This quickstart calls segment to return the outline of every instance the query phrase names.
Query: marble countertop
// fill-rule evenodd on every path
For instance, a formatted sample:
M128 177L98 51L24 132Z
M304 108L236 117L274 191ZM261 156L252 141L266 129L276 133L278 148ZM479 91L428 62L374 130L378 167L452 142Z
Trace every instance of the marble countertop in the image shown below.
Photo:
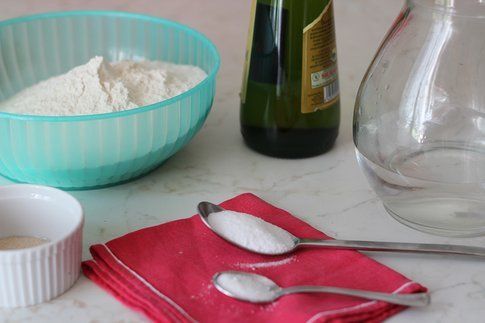
M244 192L252 192L300 217L333 237L345 239L392 240L485 245L485 238L465 239L450 239L431 236L406 228L388 216L357 166L351 136L351 122L354 99L361 79L377 47L402 5L403 0L335 0L343 115L341 134L334 149L323 156L299 161L273 159L256 154L245 147L239 134L238 99L242 73L250 0L216 0L204 1L203 8L198 9L194 0L161 1L151 0L1 0L0 5L0 19L40 12L79 9L109 9L148 13L179 21L203 31L215 42L221 52L223 65L219 76L216 100L212 111L203 129L189 145L160 168L143 178L128 184L95 191L73 192L86 209L86 224L84 230L84 259L89 258L88 245L106 241L133 230L192 215L198 201L207 200L218 202ZM430 288L432 295L432 304L429 308L409 309L392 318L389 322L481 322L485 316L485 271L479 261L455 257L384 254L371 254L372 257ZM24 309L0 310L0 322L137 322L145 320L142 316L129 310L82 276L75 286L61 297L48 303ZM9 182L0 178L0 185Z

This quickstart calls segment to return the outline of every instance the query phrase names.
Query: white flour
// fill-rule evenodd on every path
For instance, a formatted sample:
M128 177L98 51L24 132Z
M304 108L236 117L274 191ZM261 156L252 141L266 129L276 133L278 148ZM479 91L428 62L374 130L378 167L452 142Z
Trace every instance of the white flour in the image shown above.
M207 219L212 228L221 236L235 244L259 253L270 254L278 254L287 252L293 249L295 243L291 234L284 230L276 226L261 219L248 214L231 211L226 211L211 213Z
M48 79L18 93L9 99L0 103L0 111L20 114L65 116L107 113L125 110L156 103L178 95L192 88L203 80L207 75L203 70L195 66L181 65L155 61L123 61L115 63L109 63L102 57L94 57L87 64L76 67L65 74Z

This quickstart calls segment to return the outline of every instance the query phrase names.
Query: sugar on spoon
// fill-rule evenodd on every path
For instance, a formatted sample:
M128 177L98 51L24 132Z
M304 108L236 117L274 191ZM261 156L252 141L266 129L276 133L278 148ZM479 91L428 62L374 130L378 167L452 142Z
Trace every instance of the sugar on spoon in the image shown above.
M227 241L241 248L255 253L267 255L281 255L293 252L296 249L302 247L317 247L331 249L347 249L367 251L406 252L437 254L449 254L485 257L485 248L459 245L432 244L414 243L386 242L342 240L330 240L306 239L296 237L287 231L279 227L264 221L256 217L245 214L230 211L222 213L225 210L221 207L209 202L201 202L198 206L198 212L204 224L215 233ZM260 232L255 232L254 236L248 237L242 234L237 234L239 229L251 221L259 226ZM227 226L232 219L236 220L233 225L230 231L227 231ZM265 239L264 244L253 243L259 239ZM238 221L242 218L247 217L248 222ZM251 230L245 230L245 234L251 234ZM240 216L231 218L231 214ZM218 212L220 216L214 217ZM227 225L221 227L221 223Z
M397 294L376 292L352 289L324 286L295 286L287 288L282 288L268 278L264 276L256 274L234 271L226 271L215 274L213 278L213 284L220 292L230 297L243 301L254 303L267 303L272 302L286 295L298 293L326 293L353 296L373 300L385 301L389 303L407 306L427 306L430 302L430 297L428 293L403 294Z

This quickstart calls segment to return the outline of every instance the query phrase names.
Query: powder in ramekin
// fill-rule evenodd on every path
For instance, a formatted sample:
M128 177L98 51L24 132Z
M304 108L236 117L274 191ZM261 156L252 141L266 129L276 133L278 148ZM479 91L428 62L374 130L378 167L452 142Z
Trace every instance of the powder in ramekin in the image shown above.
M10 250L30 248L38 246L49 242L50 240L36 237L24 236L9 236L7 237L0 238L0 250Z

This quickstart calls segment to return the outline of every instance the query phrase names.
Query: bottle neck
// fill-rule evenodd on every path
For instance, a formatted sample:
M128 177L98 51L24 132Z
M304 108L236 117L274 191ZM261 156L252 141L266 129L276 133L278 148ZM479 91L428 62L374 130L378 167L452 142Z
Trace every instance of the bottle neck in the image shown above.
M431 10L438 11L444 14L455 16L459 16L473 18L485 18L485 0L406 0L407 6L416 10L420 9L425 10Z

